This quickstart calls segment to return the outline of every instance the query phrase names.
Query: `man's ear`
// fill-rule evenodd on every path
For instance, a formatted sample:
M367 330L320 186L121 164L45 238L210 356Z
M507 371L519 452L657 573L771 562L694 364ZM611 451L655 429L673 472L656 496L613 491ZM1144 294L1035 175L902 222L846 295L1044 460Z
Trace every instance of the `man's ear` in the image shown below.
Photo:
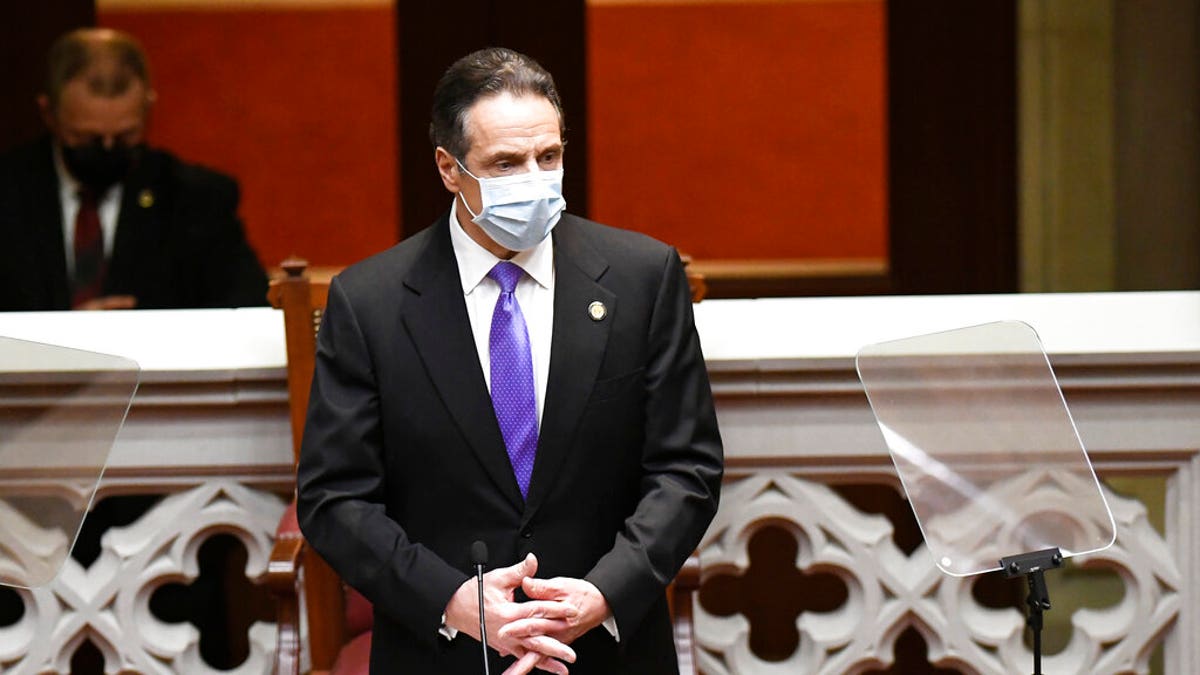
M438 146L435 151L435 163L437 167L444 186L451 193L456 194L461 190L459 170L455 158L447 151L443 147Z
M48 130L55 132L56 124L54 113L48 95L43 93L36 96L36 101L42 121Z
M142 115L142 127L139 140L140 143L145 143L150 125L153 109L157 101L157 92L152 89L147 89L145 96L145 100Z

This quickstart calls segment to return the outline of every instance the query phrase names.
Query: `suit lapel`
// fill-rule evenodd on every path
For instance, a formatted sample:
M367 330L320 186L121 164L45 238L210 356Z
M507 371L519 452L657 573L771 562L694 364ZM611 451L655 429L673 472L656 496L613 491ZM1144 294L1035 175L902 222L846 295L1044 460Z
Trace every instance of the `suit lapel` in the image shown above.
M151 288L158 284L171 283L168 279L151 279L164 265L157 257L163 255L166 247L156 240L166 235L155 222L155 214L159 207L156 203L160 197L151 187L154 183L155 174L159 169L157 158L146 151L142 160L124 182L113 245L105 285L106 292L131 292L135 289Z
M550 367L537 455L523 521L528 522L553 487L554 481L571 451L571 442L591 392L605 352L613 313L616 309L617 297L597 282L608 267L607 261L577 235L572 216L564 216L563 221L555 230L555 295ZM589 305L595 301L604 303L609 320L594 320L589 314Z
M429 242L404 284L417 295L415 310L404 312L403 319L406 330L417 350L430 378L460 431L498 488L519 511L523 506L523 500L514 476L486 386L473 338L449 233L449 217L443 216L431 229Z

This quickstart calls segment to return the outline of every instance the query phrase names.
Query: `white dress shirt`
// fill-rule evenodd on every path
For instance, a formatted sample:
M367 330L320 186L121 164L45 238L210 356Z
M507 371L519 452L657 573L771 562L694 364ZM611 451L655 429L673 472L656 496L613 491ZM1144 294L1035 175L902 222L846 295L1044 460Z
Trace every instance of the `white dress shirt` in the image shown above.
M75 222L81 202L79 194L80 184L68 171L63 160L61 146L57 143L53 143L53 159L59 182L62 213L63 236L67 275L68 279L73 279L75 268L74 250ZM122 183L117 183L108 189L101 197L97 205L102 234L105 260L111 257L113 249L123 189Z
M526 273L519 281L514 293L527 326L533 364L539 429L542 417L549 369L553 322L554 274L552 237L548 237L532 249L518 252L509 261L521 267ZM455 199L450 212L451 241L457 262L469 319L481 367L490 392L490 357L489 350L492 316L500 291L500 284L486 275L501 260L476 242L464 231L458 220Z
M526 273L519 281L514 293L526 322L533 364L539 428L541 423L549 369L553 322L553 309L555 274L553 260L554 252L552 238L548 236L534 248L518 252L509 261L521 267ZM457 218L457 197L449 210L451 241L456 259L471 328L484 377L490 391L490 359L489 350L492 315L501 290L498 282L487 277L488 272L501 260L476 242L465 232ZM610 613L602 625L616 639L620 639L615 619ZM448 639L455 639L457 631L444 625L439 632Z

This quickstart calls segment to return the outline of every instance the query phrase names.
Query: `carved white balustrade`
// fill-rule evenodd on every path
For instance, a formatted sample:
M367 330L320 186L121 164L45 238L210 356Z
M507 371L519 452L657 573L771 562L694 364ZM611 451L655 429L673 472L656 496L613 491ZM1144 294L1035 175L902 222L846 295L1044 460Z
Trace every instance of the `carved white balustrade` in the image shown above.
M282 320L272 309L161 312L0 314L0 335L125 356L141 363L141 383L93 503L110 496L142 494L166 495L132 525L109 528L101 539L100 557L85 569L71 557L51 585L19 592L26 610L16 623L0 629L0 671L7 673L69 673L71 657L86 639L103 654L105 673L255 674L268 672L275 646L275 624L259 623L249 629L249 655L236 669L218 671L199 657L199 632L189 623L165 623L149 610L150 597L165 584L193 582L199 573L197 554L202 544L217 535L233 535L246 550L245 576L253 580L265 571L274 532L293 486ZM65 498L87 499L88 493L58 488Z
M1115 545L1102 553L1071 559L1067 564L1112 570L1124 584L1124 598L1112 608L1075 611L1070 642L1063 651L1043 658L1045 673L1147 673L1149 656L1161 645L1164 673L1200 673L1200 519L1195 515L1200 507L1200 293L1127 293L1113 294L707 301L697 306L697 318L710 367L726 449L727 477L720 510L701 547L702 578L744 574L750 565L746 544L763 527L784 527L798 541L797 569L836 575L847 587L846 603L830 613L803 612L797 620L800 648L782 663L758 659L749 648L750 623L741 615L715 616L698 603L696 621L700 668L708 674L859 673L888 667L899 633L915 628L927 645L930 664L974 674L1029 672L1033 657L1023 640L1025 625L1021 609L999 610L980 605L971 594L972 580L942 575L923 546L908 556L892 542L892 526L885 517L861 513L829 486L877 484L899 489L894 468L854 370L854 354L866 344L1008 319L1024 320L1039 331L1083 440L1100 477L1165 476L1165 533L1149 525L1143 504L1105 491L1119 531ZM1023 508L1073 518L1070 502L1049 498ZM1055 571L1046 575L1053 598Z
M1142 504L1108 493L1118 530L1117 544L1106 552L1068 563L1110 570L1122 580L1125 596L1111 608L1075 611L1070 644L1044 660L1047 673L1148 673L1147 659L1161 646L1164 673L1200 673L1200 598L1195 571L1200 568L1200 310L1200 292L1060 295L704 301L696 309L727 451L727 477L720 512L700 548L704 579L744 573L749 565L747 543L762 527L782 527L798 541L797 569L834 575L847 587L847 600L833 612L803 612L797 621L801 647L782 663L765 662L749 650L749 623L742 615L715 616L698 603L696 623L701 669L708 674L853 673L888 667L898 635L914 628L928 645L930 662L967 673L1029 672L1032 657L1022 640L1024 621L1019 609L995 610L976 603L968 581L939 573L922 547L908 556L893 543L889 520L861 512L829 486L872 484L899 487L895 472L854 371L853 354L865 344L1002 319L1023 319L1040 332L1084 442L1101 477L1160 476L1166 479L1164 533L1150 526ZM63 672L76 647L87 638L104 652L107 672L209 673L197 654L195 631L186 624L165 624L147 610L148 597L160 585L189 580L199 544L216 533L233 534L247 550L246 576L261 574L269 539L292 484L281 318L269 309L188 312L0 314L0 334L127 356L143 366L142 384L101 487L101 496L142 493L171 494L133 525L108 531L98 561L86 570L72 563L54 585L25 595L26 617L0 632L0 666L6 672ZM250 631L250 655L237 673L265 672L273 644L272 625L260 623Z
M230 672L242 675L267 672L274 649L275 625L259 624L250 629L250 654L241 666L231 671L213 669L199 657L199 633L189 623L167 624L155 617L149 610L150 596L165 583L194 581L199 573L197 558L199 547L215 533L233 534L247 550L246 574L253 577L265 570L274 531L285 506L280 499L225 480L212 480L186 491L167 496L131 526L110 528L103 537L101 557L86 569L70 558L59 575L48 587L19 591L25 602L25 614L17 624L0 631L4 673L70 672L70 658L85 638L104 654L107 672L168 673L207 673Z

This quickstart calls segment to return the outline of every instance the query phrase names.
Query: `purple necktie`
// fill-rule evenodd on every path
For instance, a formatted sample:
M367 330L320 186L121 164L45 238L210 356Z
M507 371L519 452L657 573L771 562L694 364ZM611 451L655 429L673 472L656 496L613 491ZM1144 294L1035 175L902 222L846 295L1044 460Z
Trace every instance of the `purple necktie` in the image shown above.
M522 496L526 497L531 477L538 439L538 430L535 387L531 351L526 323L514 293L517 284L524 272L520 267L510 262L500 262L487 274L502 287L493 312L489 342L491 395L495 413Z

